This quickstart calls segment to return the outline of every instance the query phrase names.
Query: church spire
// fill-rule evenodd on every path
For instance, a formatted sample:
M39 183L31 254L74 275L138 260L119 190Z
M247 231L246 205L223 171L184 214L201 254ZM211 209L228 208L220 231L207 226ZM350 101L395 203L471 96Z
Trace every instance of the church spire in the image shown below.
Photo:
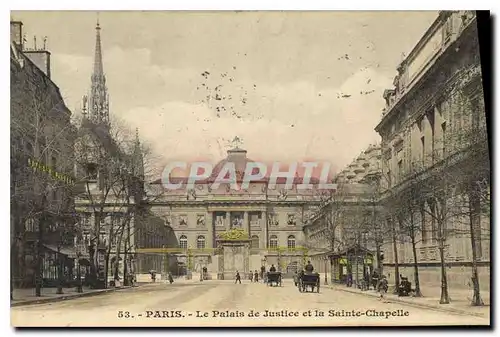
M137 176L141 178L144 178L144 158L139 136L139 130L137 127L136 130L134 145L133 158L134 164L134 170Z
M94 59L94 63L93 74L96 76L104 76L103 69L102 56L101 39L100 32L101 28L100 27L99 20L97 17L96 30L96 41Z
M93 72L91 78L91 90L89 100L88 113L89 117L94 123L109 126L109 98L106 85L106 80L103 69L102 51L101 42L101 34L100 36L101 29L98 18L97 20L96 27L96 40L94 58L94 63Z

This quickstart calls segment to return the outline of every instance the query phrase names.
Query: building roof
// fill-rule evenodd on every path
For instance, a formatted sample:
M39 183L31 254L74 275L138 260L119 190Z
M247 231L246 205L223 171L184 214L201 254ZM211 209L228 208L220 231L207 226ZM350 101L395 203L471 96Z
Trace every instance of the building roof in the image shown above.
M239 183L243 182L244 174L246 169L247 163L254 163L254 160L247 158L247 151L238 147L232 149L227 151L227 157L220 161L215 165L209 178L202 180L198 180L196 184L209 184L213 183L227 163L233 163L235 167L236 177L237 177L236 182ZM190 177L170 177L170 183L187 183ZM269 169L264 178L254 179L250 180L250 182L257 183L267 183L269 180ZM292 184L295 185L302 184L304 178L296 174ZM287 184L287 178L283 177L278 177L276 180L276 184ZM319 184L319 179L311 176L309 183L312 184ZM161 178L154 181L153 184L162 184L162 178ZM229 179L229 172L225 177ZM258 173L255 170L253 173ZM253 169L257 170L257 168Z

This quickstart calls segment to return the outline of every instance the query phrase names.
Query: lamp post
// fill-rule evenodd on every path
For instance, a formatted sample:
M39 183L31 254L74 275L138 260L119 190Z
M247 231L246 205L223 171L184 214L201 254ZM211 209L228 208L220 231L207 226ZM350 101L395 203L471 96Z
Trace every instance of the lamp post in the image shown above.
M162 259L162 269L161 267L162 280L165 280L166 278L166 273L165 258L166 260L165 251L165 245L162 245L162 252L163 250Z
M328 267L328 256L325 255L324 259L325 263L325 273L324 284L327 285L328 285L328 280L327 276L328 270L327 265Z
M77 260L77 293L83 293L83 289L82 285L81 274L80 257L81 257L80 246L77 246L77 250L76 254Z
M62 281L62 261L60 249L60 242L57 247L56 265L57 275L58 282L56 283L58 284L56 294L63 294Z

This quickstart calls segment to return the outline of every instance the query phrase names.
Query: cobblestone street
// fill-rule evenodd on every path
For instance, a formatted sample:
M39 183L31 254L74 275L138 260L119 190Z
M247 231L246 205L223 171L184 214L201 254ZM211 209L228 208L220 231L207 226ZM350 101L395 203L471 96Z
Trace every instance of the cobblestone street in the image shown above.
M261 283L251 283L247 281L240 285L229 281L207 281L203 283L192 281L177 282L172 285L157 283L122 292L116 292L92 297L75 299L49 304L16 307L11 309L11 321L13 326L64 326L71 327L94 326L218 326L327 326L400 325L464 325L489 325L489 318L473 317L416 308L397 303L384 303L375 298L339 291L324 286L319 293L300 293L290 280L285 280L282 287L269 287ZM251 311L260 313L260 317L248 317ZM267 313L276 317L265 317ZM316 315L321 312L325 316Z

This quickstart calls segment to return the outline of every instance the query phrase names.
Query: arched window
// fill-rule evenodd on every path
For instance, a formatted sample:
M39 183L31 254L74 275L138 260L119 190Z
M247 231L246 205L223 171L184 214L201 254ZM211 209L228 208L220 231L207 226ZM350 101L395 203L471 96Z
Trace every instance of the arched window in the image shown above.
M278 239L276 235L272 235L269 240L269 248L274 249L278 248Z
M287 245L288 249L294 249L296 246L296 240L294 235L289 235L287 241Z
M253 235L251 238L251 248L254 249L258 249L259 247L259 237L257 235Z
M179 239L179 247L182 249L187 249L188 245L188 241L186 236L184 235L182 235Z
M199 237L198 235L197 242L197 249L204 249L205 247L205 237L201 235Z

